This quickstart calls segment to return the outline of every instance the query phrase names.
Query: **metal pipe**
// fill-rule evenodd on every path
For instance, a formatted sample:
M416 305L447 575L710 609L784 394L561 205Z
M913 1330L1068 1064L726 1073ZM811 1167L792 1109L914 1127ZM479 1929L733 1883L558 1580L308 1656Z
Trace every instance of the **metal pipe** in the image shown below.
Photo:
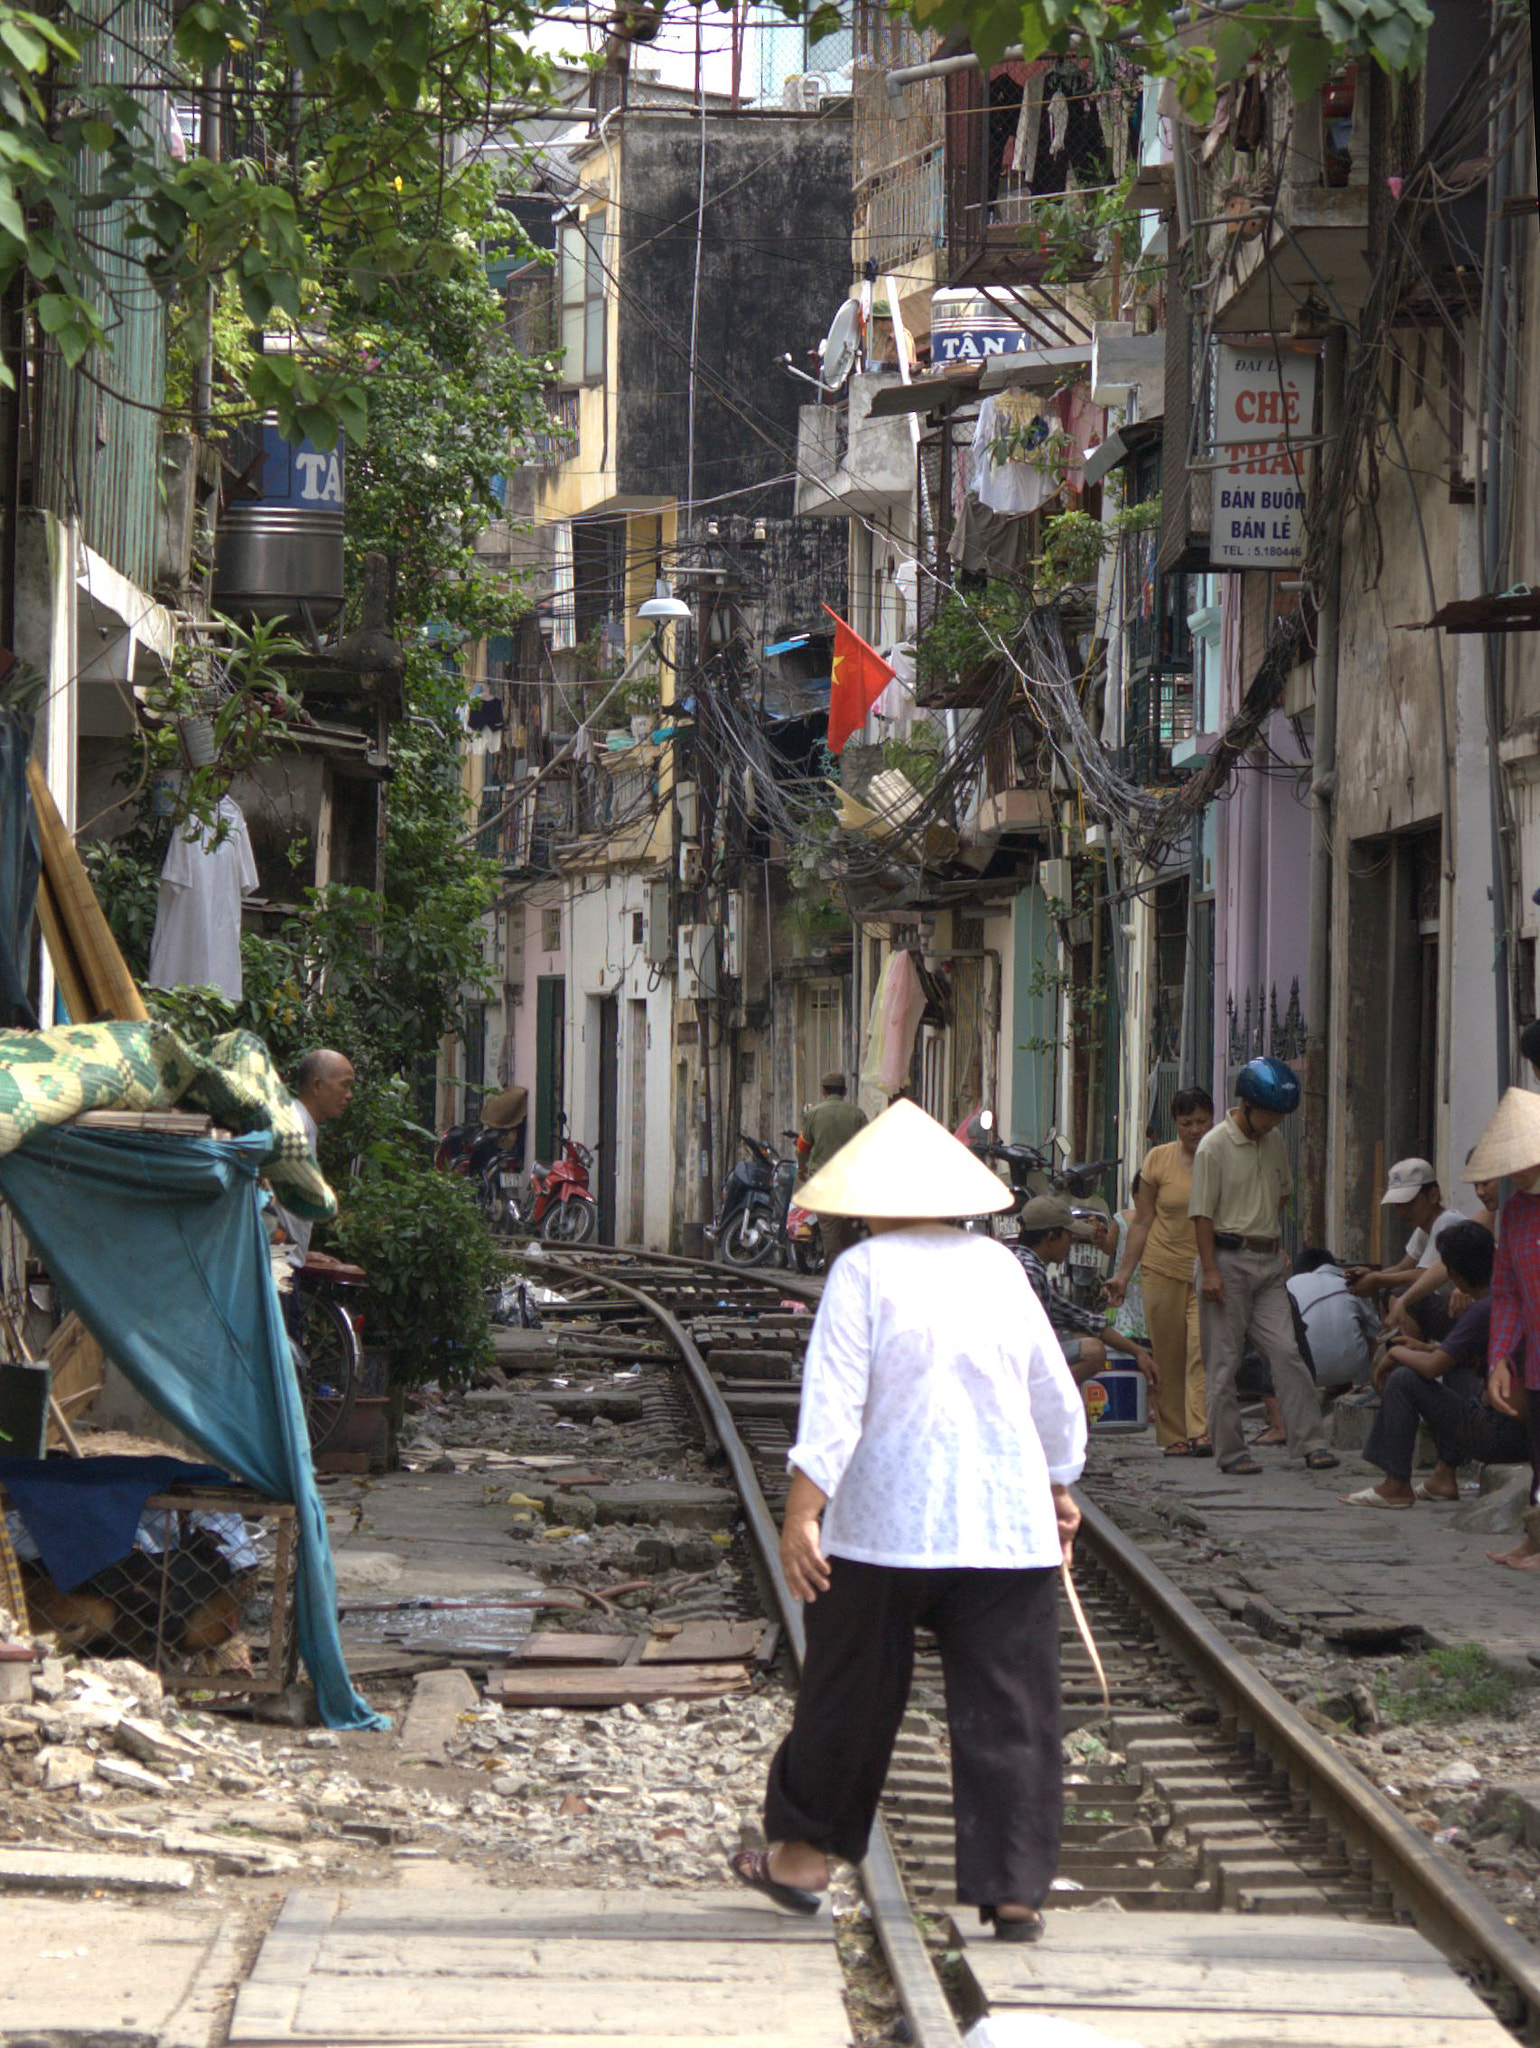
M1328 1243L1327 1210L1329 1102L1328 1072L1331 1013L1331 941L1334 805L1337 782L1337 719L1340 641L1341 550L1328 550L1327 576L1316 619L1315 702L1311 773L1312 826L1310 845L1305 1084L1306 1116L1302 1172L1307 1242ZM1346 347L1346 330L1334 325L1324 340L1322 374L1322 476L1330 467L1330 453L1342 429Z
M1506 481L1507 432L1504 409L1508 348L1503 298L1508 279L1511 233L1504 206L1511 188L1511 155L1514 131L1511 101L1503 94L1493 115L1492 172L1487 198L1486 257L1483 282L1482 378L1485 389L1483 534L1482 559L1484 588L1489 595L1498 591L1504 554L1503 509ZM1488 750L1494 963L1497 999L1494 1004L1498 1087L1505 1088L1510 1077L1513 1014L1511 849L1505 823L1506 795L1499 749L1504 727L1503 691L1505 648L1503 635L1484 634L1484 689Z

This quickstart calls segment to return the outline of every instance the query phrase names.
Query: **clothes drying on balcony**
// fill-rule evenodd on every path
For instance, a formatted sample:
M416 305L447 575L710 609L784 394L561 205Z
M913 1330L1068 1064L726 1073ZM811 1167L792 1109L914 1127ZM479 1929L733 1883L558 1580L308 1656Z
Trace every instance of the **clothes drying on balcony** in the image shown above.
M240 944L242 897L260 885L243 813L230 797L222 797L209 825L195 820L173 832L162 869L155 926L151 946L148 980L152 987L213 986L238 1003L243 989Z
M983 399L972 444L971 492L991 512L1019 517L1035 511L1058 490L1057 480L1040 454L1050 439L1051 426L1036 403L1024 393L1009 392Z

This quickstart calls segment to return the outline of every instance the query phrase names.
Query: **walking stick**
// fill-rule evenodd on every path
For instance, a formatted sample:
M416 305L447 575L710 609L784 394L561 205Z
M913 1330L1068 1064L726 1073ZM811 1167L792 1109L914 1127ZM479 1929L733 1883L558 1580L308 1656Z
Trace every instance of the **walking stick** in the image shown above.
M1102 1693L1105 1712L1110 1716L1111 1709L1110 1688L1099 1652L1075 1586L1068 1561L1061 1561L1061 1572L1065 1591L1080 1636L1089 1656Z

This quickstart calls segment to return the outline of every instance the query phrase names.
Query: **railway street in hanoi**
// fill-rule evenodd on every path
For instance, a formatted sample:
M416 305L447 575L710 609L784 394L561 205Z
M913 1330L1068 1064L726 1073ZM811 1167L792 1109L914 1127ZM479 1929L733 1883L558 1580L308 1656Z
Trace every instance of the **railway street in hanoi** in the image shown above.
M30 2048L1489 2048L1540 2036L1540 248L1531 16L1503 0L1062 0L396 0L385 6L0 0L0 1888L0 2042Z

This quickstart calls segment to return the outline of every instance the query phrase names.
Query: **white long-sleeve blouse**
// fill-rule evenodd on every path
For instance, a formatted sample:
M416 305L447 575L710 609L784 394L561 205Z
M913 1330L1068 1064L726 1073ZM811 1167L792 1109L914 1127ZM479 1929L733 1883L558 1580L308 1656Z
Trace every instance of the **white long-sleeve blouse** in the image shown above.
M1044 1311L1018 1262L1000 1242L943 1225L923 1224L884 1233L844 1251L829 1273L807 1351L797 1437L788 1461L829 1497L821 1540L825 1553L864 1562L912 1568L1057 1566L1061 1553L1049 1483L1071 1484L1083 1470L1086 1440L1085 1408Z

